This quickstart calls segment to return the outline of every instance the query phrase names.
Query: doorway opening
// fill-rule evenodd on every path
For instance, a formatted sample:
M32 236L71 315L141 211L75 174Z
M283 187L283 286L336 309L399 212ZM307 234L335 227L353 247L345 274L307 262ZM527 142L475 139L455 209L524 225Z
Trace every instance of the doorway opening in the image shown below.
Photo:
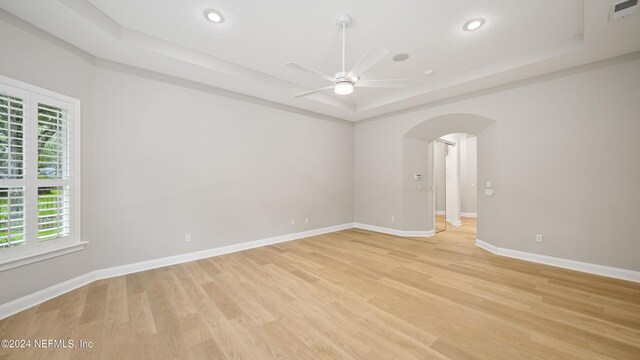
M431 168L432 166L433 213L434 233L438 234L448 229L457 228L464 225L464 230L476 232L477 204L477 139L474 135L463 133L454 133L442 136L431 143L432 151Z

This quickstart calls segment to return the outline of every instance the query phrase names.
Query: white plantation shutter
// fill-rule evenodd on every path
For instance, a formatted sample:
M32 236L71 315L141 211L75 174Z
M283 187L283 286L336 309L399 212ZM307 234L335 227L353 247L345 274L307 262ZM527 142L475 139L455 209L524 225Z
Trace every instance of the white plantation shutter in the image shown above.
M0 76L0 270L24 264L24 259L34 258L33 262L56 254L83 249L80 241L79 220L75 214L79 214L79 152L79 123L76 117L79 112L79 101L68 97ZM19 265L6 265L15 263Z
M48 184L58 186L39 186L37 191L38 207L38 222L37 237L39 241L50 240L70 235L70 201L69 186L64 186L70 174L70 120L68 110L38 101L37 108L38 119L37 124L37 164L38 180L48 180Z
M70 231L70 200L68 187L57 186L59 187L38 187L38 234L37 236L39 240L48 240L69 235Z
M22 178L24 170L24 102L22 99L2 94L0 94L0 178L7 179L13 179Z
M67 110L38 103L38 179L67 179L69 175L70 149L69 124L68 112Z
M0 189L0 247L5 247L20 244L25 241L25 211L24 207L25 199L23 187L4 187Z
M25 119L28 112L29 94L18 89L0 87L0 249L24 244L26 240L25 202L26 198L25 186L27 181L24 177L25 169Z

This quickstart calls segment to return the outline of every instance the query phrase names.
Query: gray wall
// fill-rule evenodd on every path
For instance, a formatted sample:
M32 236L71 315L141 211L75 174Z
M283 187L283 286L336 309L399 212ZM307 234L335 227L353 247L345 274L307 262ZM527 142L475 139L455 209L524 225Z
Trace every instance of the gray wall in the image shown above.
M460 134L460 177L461 199L461 213L477 213L477 138L474 136L466 134Z
M432 227L433 219L424 215L430 213L428 208L432 203L433 194L431 190L432 180L432 171L429 167L429 159L431 155L431 147L429 143L420 140L409 138L404 138L404 151L407 155L404 159L404 182L403 203L407 204L418 211L408 212L402 217L396 217L396 221L403 221L402 228L408 230L423 230ZM415 181L413 176L417 174L422 174L422 181Z
M54 38L0 11L0 49L0 74L78 98L82 103L82 239L91 242L83 251L0 272L0 304L97 269L352 222L353 125L349 122L315 117L293 109L287 109L261 101L219 91L135 69L99 62ZM185 242L186 233L192 234L192 242Z
M445 144L441 142L433 142L434 149L433 166L434 178L433 178L435 189L434 195L435 201L435 210L439 212L444 212L446 209L446 165Z
M403 217L397 218L395 224L389 224L388 217L392 213L404 215L418 211L402 199L406 197L403 178L404 150L403 136L415 126L440 115L455 113L477 114L496 121L494 125L479 127L477 132L457 125L458 120L454 117L445 124L434 124L434 133L464 132L478 135L478 182L492 181L496 197L478 196L479 238L500 247L640 271L640 243L635 226L640 195L637 187L640 180L640 53L630 55L542 77L459 99L455 99L391 116L357 123L355 129L355 220L361 223L402 229ZM535 243L536 232L545 235L544 243Z
M94 232L92 246L102 255L94 261L99 268L211 248L307 230L352 222L353 127L350 123L325 120L214 95L207 92L139 76L145 74L125 73L111 69L108 65L96 68L95 107L96 132L90 140L97 146L92 156L95 174L92 204L95 208L96 220L90 224ZM192 242L184 242L186 233L192 234Z
M91 154L95 148L89 138L93 132L93 98L92 93L94 69L91 57L30 26L23 23L0 10L0 47L2 53L0 57L0 74L12 78L80 99L82 115L82 154ZM0 304L86 273L92 270L90 248L83 251L0 272L0 283L2 287L0 294ZM82 206L87 209L91 190L90 182L86 182L82 188ZM82 156L82 176L83 180L91 177L90 169L91 163L87 156ZM90 226L83 225L83 238L87 239L87 230ZM88 211L82 214L89 222L92 216Z

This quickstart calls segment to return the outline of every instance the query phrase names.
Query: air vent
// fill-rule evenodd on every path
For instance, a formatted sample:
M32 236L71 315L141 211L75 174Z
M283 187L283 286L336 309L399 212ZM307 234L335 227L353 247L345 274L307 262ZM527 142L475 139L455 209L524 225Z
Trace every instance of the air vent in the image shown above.
M619 0L614 2L610 9L609 20L612 21L634 14L638 12L640 8L638 5L638 0Z

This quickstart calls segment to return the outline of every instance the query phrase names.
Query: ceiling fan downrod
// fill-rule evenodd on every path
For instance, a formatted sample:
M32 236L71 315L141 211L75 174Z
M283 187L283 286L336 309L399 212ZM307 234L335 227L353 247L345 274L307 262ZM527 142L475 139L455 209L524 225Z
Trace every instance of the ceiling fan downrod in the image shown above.
M342 14L338 16L337 22L340 27L341 25L342 31L342 65L341 70L342 68L342 73L346 73L346 27L350 25L351 21L351 16L347 14Z

